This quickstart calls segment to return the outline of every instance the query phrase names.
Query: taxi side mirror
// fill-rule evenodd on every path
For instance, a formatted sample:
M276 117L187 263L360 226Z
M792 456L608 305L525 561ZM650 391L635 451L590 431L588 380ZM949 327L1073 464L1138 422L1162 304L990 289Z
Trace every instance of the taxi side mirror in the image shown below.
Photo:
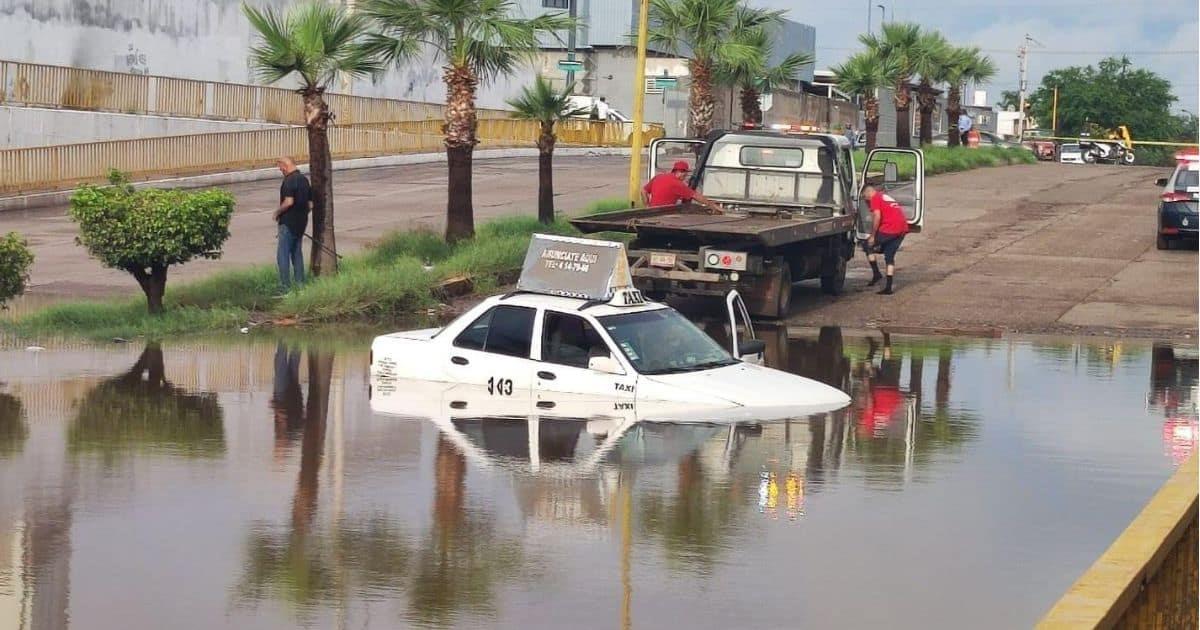
M615 359L610 356L591 357L588 362L588 367L590 370L606 374L623 375L624 373L619 364Z
M1166 186L1169 178L1163 177L1165 178L1159 178L1155 180L1155 186L1162 187Z
M755 355L765 352L766 345L764 341L760 339L749 339L739 343L738 348L739 358L751 355Z

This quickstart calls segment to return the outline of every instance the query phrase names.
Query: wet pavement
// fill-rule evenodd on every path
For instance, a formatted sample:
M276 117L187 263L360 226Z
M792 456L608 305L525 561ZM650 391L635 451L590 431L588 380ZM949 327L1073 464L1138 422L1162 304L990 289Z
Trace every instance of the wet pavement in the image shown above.
M739 424L624 424L607 419L437 417L423 420L372 413L365 344L305 348L264 338L228 343L0 350L0 628L382 628L415 627L579 628L1016 627L1030 626L1103 551L1197 443L1197 351L1142 341L977 340L853 334L827 328L792 339L766 330L768 363L843 388L854 400L846 410L782 422Z

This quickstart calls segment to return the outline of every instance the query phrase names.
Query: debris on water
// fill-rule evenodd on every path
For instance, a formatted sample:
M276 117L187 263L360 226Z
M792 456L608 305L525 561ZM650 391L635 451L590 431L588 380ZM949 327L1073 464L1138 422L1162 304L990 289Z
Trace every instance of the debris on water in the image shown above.
M112 340L113 343L128 343L128 340L124 338L118 337L114 337Z
M46 349L42 346L38 346L34 345L35 346L28 346L25 351L32 352L40 352Z
M243 334L248 334L250 329L248 328L250 327L243 327L239 329L239 332Z

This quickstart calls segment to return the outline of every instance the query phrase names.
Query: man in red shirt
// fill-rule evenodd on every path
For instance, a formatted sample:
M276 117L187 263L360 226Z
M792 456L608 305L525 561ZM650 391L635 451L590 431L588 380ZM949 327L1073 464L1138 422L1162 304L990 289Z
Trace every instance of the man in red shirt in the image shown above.
M644 200L649 207L669 206L694 200L718 214L722 213L721 207L689 187L684 181L688 175L690 168L686 161L676 161L670 173L660 173L650 180L643 188Z
M868 239L868 260L874 274L868 286L876 285L882 277L877 262L877 254L883 253L886 265L886 287L877 293L885 295L893 295L893 282L895 270L895 256L909 228L907 218L902 207L891 197L869 185L863 189L863 196L869 203L873 219L871 235Z

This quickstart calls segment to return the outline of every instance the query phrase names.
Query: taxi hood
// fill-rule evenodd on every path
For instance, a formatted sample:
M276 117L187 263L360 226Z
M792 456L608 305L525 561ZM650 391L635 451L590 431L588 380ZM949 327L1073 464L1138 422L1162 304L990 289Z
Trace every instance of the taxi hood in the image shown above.
M798 416L837 410L850 404L850 397L840 390L817 381L771 368L745 363L687 373L642 376L639 380L639 400L685 400L697 404L726 405L730 404L755 409L762 409L776 416L782 410L795 410L790 415Z

